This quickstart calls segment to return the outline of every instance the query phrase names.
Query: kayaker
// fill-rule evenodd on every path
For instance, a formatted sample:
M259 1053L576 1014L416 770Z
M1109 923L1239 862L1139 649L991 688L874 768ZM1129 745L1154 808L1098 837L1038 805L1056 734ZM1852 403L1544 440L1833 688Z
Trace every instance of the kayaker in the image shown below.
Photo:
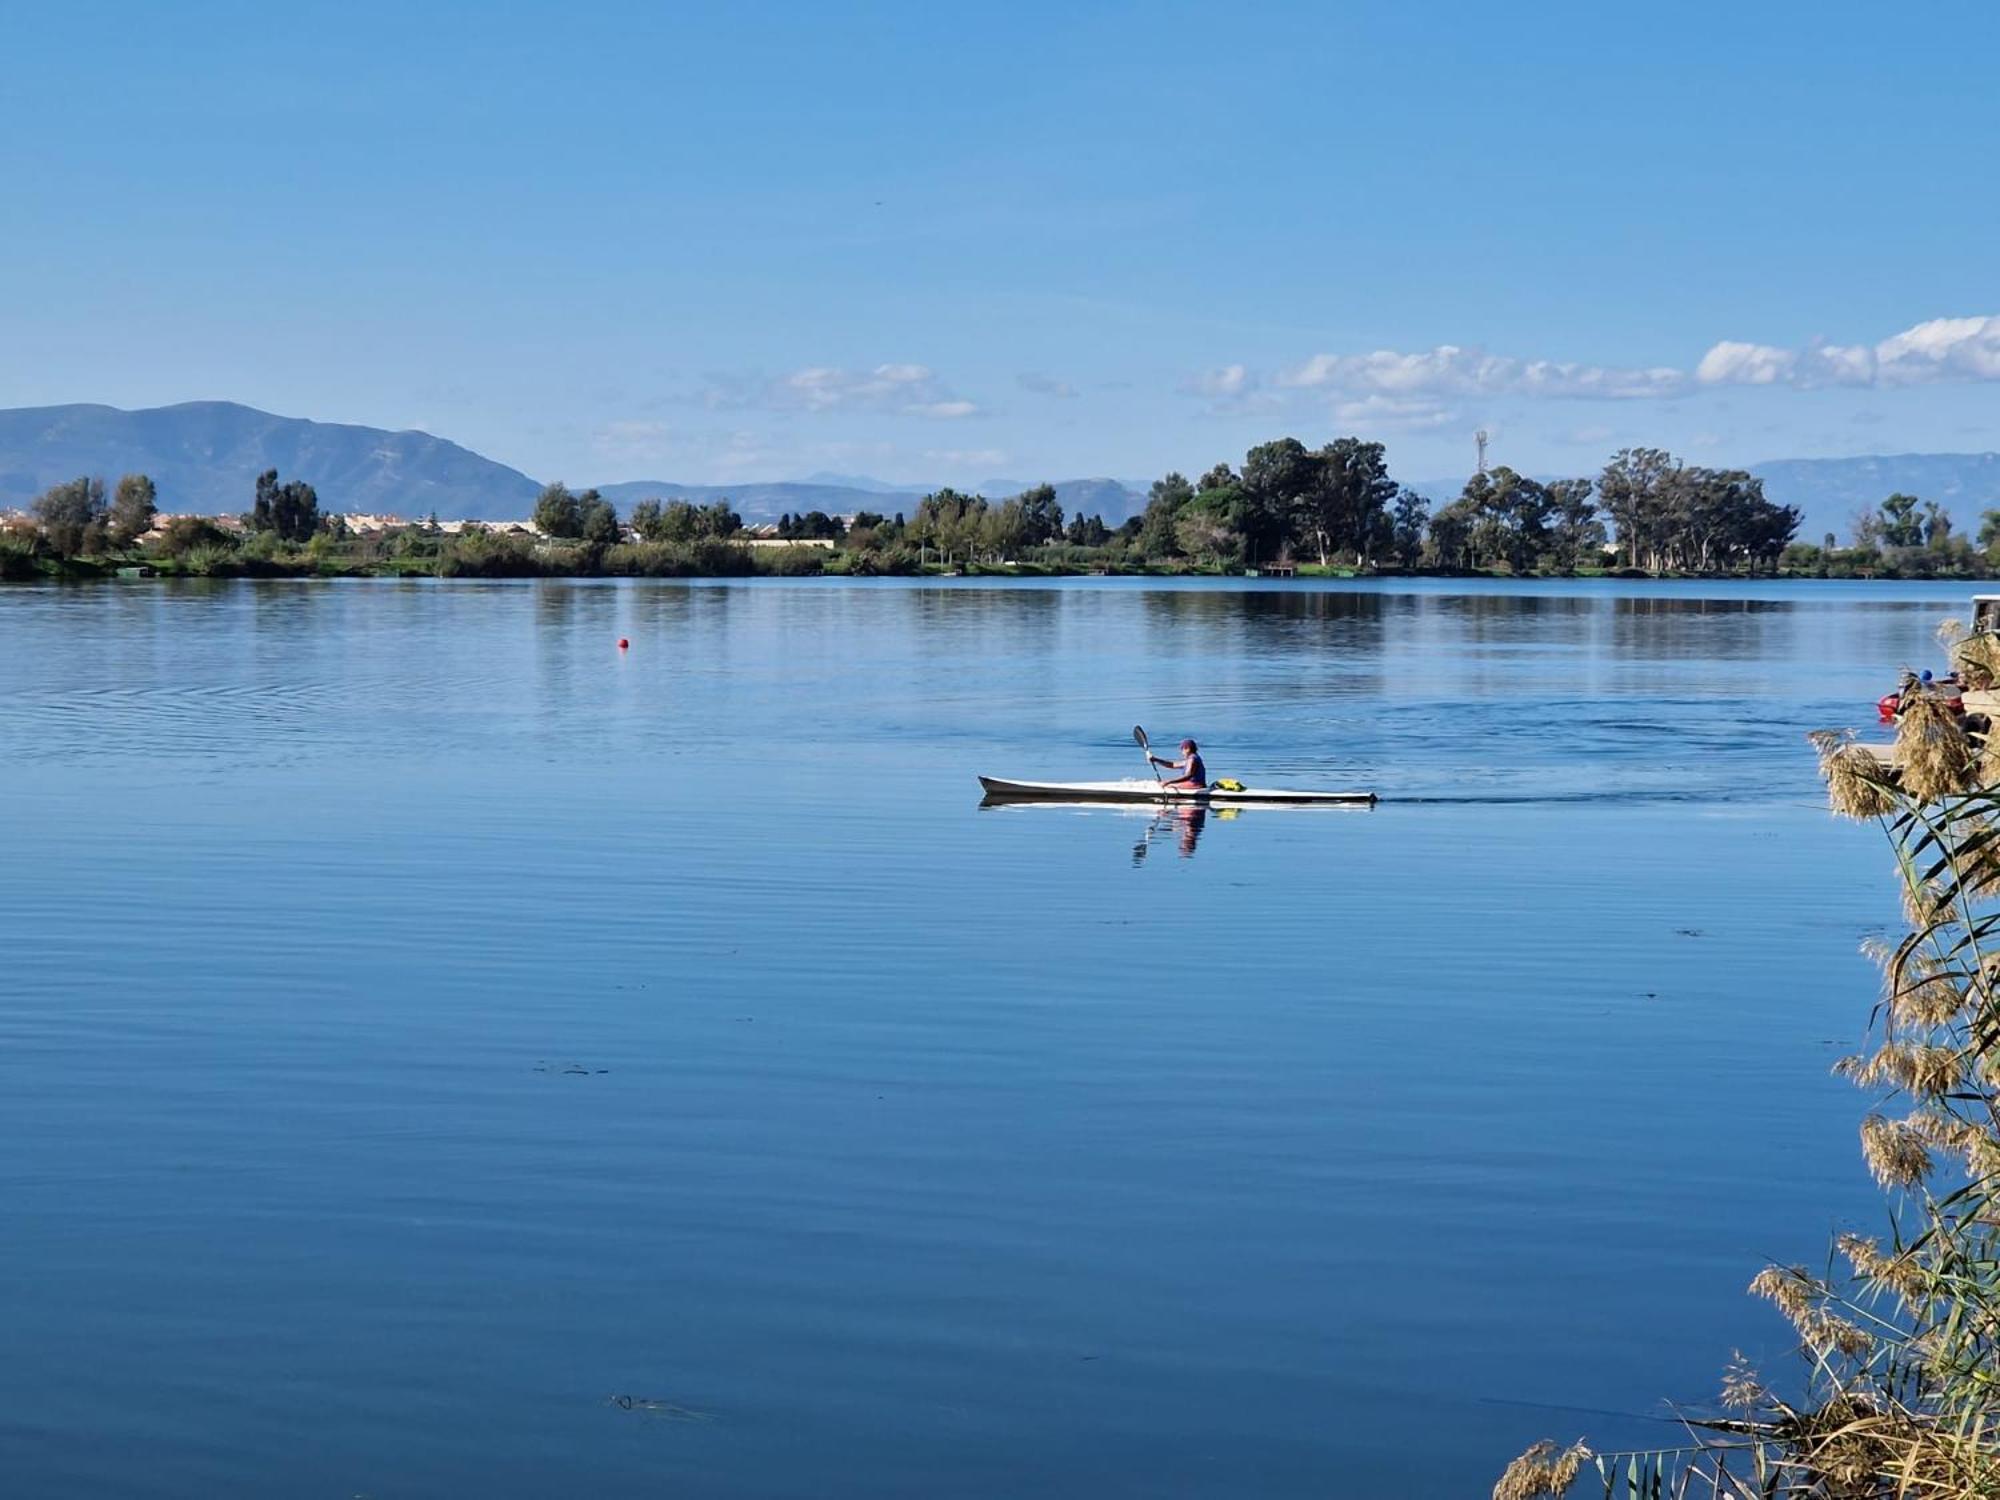
M1190 790L1205 790L1208 785L1204 766L1196 742L1185 738L1180 744L1181 759L1171 760L1148 752L1148 758L1154 765L1176 771L1179 775L1163 784L1171 788Z

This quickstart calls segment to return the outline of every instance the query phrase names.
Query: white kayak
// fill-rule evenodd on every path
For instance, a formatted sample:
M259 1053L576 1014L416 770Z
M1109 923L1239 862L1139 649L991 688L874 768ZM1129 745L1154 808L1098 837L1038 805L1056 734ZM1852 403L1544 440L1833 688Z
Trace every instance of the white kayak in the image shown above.
M1226 790L1213 787L1201 790L1168 787L1156 781L1140 780L1057 782L1020 781L981 775L979 779L988 799L996 801L1031 801L1184 804L1212 806L1277 805L1373 805L1377 799L1373 792L1249 788Z

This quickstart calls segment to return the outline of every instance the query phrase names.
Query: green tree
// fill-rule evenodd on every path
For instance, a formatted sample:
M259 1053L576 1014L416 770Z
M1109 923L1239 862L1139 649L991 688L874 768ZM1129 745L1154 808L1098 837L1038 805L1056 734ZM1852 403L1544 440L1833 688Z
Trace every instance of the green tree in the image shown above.
M318 498L313 486L302 481L280 482L277 469L268 469L256 479L252 510L243 517L245 526L255 534L270 533L277 541L301 543L308 539L318 527L320 520Z
M1134 541L1140 555L1146 559L1174 557L1180 554L1175 531L1175 523L1181 511L1194 499L1197 490L1179 472L1171 472L1150 486L1148 503L1140 521ZM1235 485L1236 476L1225 466L1217 466L1205 479L1215 479L1218 474L1225 476L1215 488Z
M1616 453L1601 474L1597 487L1602 507L1613 525L1615 539L1627 555L1627 565L1637 568L1643 555L1653 546L1661 524L1667 478L1677 466L1671 455L1658 449L1626 448Z
M1471 518L1469 546L1476 565L1504 562L1513 573L1522 574L1532 571L1551 548L1551 524L1556 508L1546 486L1506 466L1476 473L1466 484L1460 498Z
M1462 497L1444 506L1431 517L1426 548L1427 559L1434 567L1458 570L1472 566L1471 550L1476 508L1472 502Z
M635 529L645 541L660 543L685 543L694 540L700 533L700 516L695 506L683 498L664 502L655 499L640 502L634 509L631 520Z
M577 497L578 536L591 546L607 546L617 543L622 535L615 507L596 490L592 489Z
M1882 542L1889 547L1916 547L1924 544L1924 520L1916 512L1920 502L1918 497L1900 493L1890 495L1879 507L1882 522L1881 535Z
M1983 512L1977 539L1979 546L1991 556L2000 553L2000 509L1988 509Z
M1300 532L1316 541L1323 564L1329 551L1353 553L1363 564L1388 545L1393 528L1389 510L1399 488L1388 473L1384 444L1346 437L1325 445L1314 456L1316 465Z
M1175 520L1176 546L1181 554L1211 565L1219 564L1234 553L1239 539L1218 515L1198 504L1189 507Z
M1398 491L1391 515L1390 549L1397 562L1405 568L1417 566L1422 559L1425 536L1429 520L1429 506L1427 500L1413 488L1404 485Z
M582 516L579 497L571 492L559 481L545 487L538 498L531 518L539 531L552 538L575 539L582 535Z
M944 554L969 557L985 545L982 530L989 504L982 497L969 496L947 487L921 498L908 523L906 536L921 547L936 549Z
M1248 525L1243 529L1249 553L1260 557L1283 546L1294 534L1310 534L1310 497L1320 478L1319 460L1296 438L1286 437L1255 446L1247 452L1239 479L1230 480L1225 467L1204 478L1201 493L1205 496L1229 494L1228 502L1209 504L1209 509L1218 513L1228 510ZM1325 561L1325 548L1321 546L1321 562Z
M1554 480L1546 486L1552 509L1550 537L1553 558L1557 566L1568 573L1582 565L1600 562L1607 535L1593 498L1594 483L1588 478Z
M80 476L73 480L51 487L33 502L32 511L38 530L48 546L60 557L72 558L100 550L106 539L106 509L104 484L101 479Z
M1063 531L1064 513L1053 485L1045 483L1030 488L1017 497L1020 506L1025 543L1031 546L1045 544L1060 537Z
M1110 542L1112 534L1099 514L1086 517L1079 513L1071 520L1065 538L1071 545L1093 548L1101 548Z
M839 520L823 511L816 509L796 516L782 515L777 527L780 538L841 540L845 528Z
M180 558L197 551L221 552L233 549L237 541L232 535L206 518L182 515L174 517L166 523L156 545L157 551L164 557Z
M698 537L712 539L724 539L736 536L743 528L741 516L733 509L727 499L721 499L700 507L694 514L695 530Z
M1924 513L1922 526L1924 546L1932 548L1941 547L1952 535L1953 521L1949 513L1933 500L1924 503Z
M1007 559L1032 542L1033 536L1026 507L1018 497L987 508L979 523L977 534L977 547L982 553L997 560Z
M143 474L127 474L120 479L114 493L109 512L109 530L112 541L117 545L129 547L153 527L157 513L157 490L151 478Z

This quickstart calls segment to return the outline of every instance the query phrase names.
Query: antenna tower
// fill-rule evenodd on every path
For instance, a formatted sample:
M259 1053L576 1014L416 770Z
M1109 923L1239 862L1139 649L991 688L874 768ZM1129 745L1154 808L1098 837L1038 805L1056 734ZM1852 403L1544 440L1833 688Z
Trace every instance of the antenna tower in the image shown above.
M1487 470L1487 451L1489 439L1489 433L1484 429L1479 429L1474 433L1477 450L1477 472L1483 476Z

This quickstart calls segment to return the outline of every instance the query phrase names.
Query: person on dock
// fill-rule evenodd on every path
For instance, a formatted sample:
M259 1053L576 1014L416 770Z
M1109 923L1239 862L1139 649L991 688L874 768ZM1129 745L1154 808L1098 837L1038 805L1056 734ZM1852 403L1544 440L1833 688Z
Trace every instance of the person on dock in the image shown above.
M1194 739L1184 739L1180 744L1180 759L1172 760L1148 752L1148 758L1154 765L1172 770L1178 773L1175 779L1163 783L1169 788L1184 790L1205 790L1208 784L1204 764Z

